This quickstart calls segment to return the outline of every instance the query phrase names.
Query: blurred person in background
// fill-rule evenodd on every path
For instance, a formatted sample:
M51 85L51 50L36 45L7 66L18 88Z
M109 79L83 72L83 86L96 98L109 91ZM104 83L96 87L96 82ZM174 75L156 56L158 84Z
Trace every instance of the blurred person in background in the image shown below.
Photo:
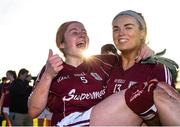
M101 54L104 55L117 55L118 53L116 47L112 44L106 44L102 46L101 49Z
M2 115L6 121L6 125L9 126L11 126L11 121L9 117L9 110L10 98L9 89L11 85L11 80L9 79L9 75L8 77L3 77L2 80L3 81L2 84L1 94L0 103L0 110L2 111L0 111Z
M33 124L32 119L29 117L28 112L27 101L32 89L29 86L27 79L29 71L27 69L23 68L21 70L20 68L17 79L13 82L10 88L10 95L11 99L10 108L10 116L12 121L12 125L15 126L32 126Z

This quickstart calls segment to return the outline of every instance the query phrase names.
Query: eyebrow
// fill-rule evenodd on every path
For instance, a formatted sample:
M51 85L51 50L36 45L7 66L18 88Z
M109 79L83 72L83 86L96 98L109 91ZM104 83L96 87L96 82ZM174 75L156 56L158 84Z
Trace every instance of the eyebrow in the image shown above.
M134 24L130 23L126 24L123 26L136 26ZM118 26L113 26L113 28L118 28Z
M128 25L136 26L134 24L130 23L123 25L126 26L130 26Z
M77 30L77 28L73 28L68 31L70 32L74 30Z
M77 28L73 28L68 31L70 32L74 30L79 30ZM86 33L86 29L82 29L83 33L85 31Z

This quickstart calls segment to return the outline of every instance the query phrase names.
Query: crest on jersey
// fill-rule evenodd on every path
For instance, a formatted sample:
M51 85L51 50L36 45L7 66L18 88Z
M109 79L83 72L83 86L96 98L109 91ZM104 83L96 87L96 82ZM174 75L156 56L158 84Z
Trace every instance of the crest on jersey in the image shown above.
M91 73L91 77L92 76L97 80L102 80L102 78L100 77L101 76L96 73L91 72L90 75Z

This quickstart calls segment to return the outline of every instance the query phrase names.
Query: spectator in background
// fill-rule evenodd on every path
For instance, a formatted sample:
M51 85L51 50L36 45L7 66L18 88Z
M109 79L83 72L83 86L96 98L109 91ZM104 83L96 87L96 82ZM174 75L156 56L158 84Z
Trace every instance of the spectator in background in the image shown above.
M6 122L7 126L12 126L11 119L10 121L9 114L10 114L9 111L9 107L11 102L10 93L10 88L12 83L17 77L16 72L12 70L8 70L6 73L6 76L9 81L7 84L8 85L3 85L1 100L0 102L2 103L2 111L4 114L4 115Z
M7 77L3 77L2 80L3 81L2 84L1 92L0 103L0 112L4 118L6 120L7 126L11 126L11 122L9 118L9 110L10 96L9 94L10 82L8 82L8 78Z
M104 55L110 55L108 54L113 55L117 55L118 54L117 50L113 44L106 44L102 46L101 49L101 54Z
M34 83L34 81L31 74L28 74L25 80L25 81L30 92L32 91L33 85L30 83Z
M7 77L2 77L0 85L0 97L2 93L1 94L2 90L1 92L2 89L2 86L7 83L8 80Z
M19 70L18 77L12 84L10 90L11 101L10 108L10 116L12 121L12 125L15 126L32 126L32 120L29 116L28 113L28 109L27 104L28 98L31 92L31 89L28 84L27 79L26 81L29 71L27 69L23 68Z

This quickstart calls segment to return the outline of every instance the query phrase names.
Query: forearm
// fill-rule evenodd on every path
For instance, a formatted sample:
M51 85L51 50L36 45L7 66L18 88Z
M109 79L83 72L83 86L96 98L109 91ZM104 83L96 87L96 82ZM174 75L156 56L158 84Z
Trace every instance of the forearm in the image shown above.
M4 93L2 93L0 100L0 109L1 109L4 101ZM0 111L1 113L1 110Z
M36 87L31 94L28 101L28 111L30 116L34 118L38 116L43 110L46 106L49 92L50 87L52 79L52 78L45 74L43 74L40 81L39 82Z
M41 77L39 82L36 86L29 98L28 103L28 112L30 116L34 118L38 116L44 109L46 107L49 93L49 91L52 80L58 73L60 71L63 69L63 65L62 67L63 62L61 58L57 54L53 55L53 53L51 49L50 48L47 61L45 66L44 67L44 71L42 77Z
M179 117L180 119L180 112L179 108L180 104L180 96L178 92L170 86L162 82L160 82L154 92L154 101L158 111L158 114L163 125L164 126L179 126L180 124Z

